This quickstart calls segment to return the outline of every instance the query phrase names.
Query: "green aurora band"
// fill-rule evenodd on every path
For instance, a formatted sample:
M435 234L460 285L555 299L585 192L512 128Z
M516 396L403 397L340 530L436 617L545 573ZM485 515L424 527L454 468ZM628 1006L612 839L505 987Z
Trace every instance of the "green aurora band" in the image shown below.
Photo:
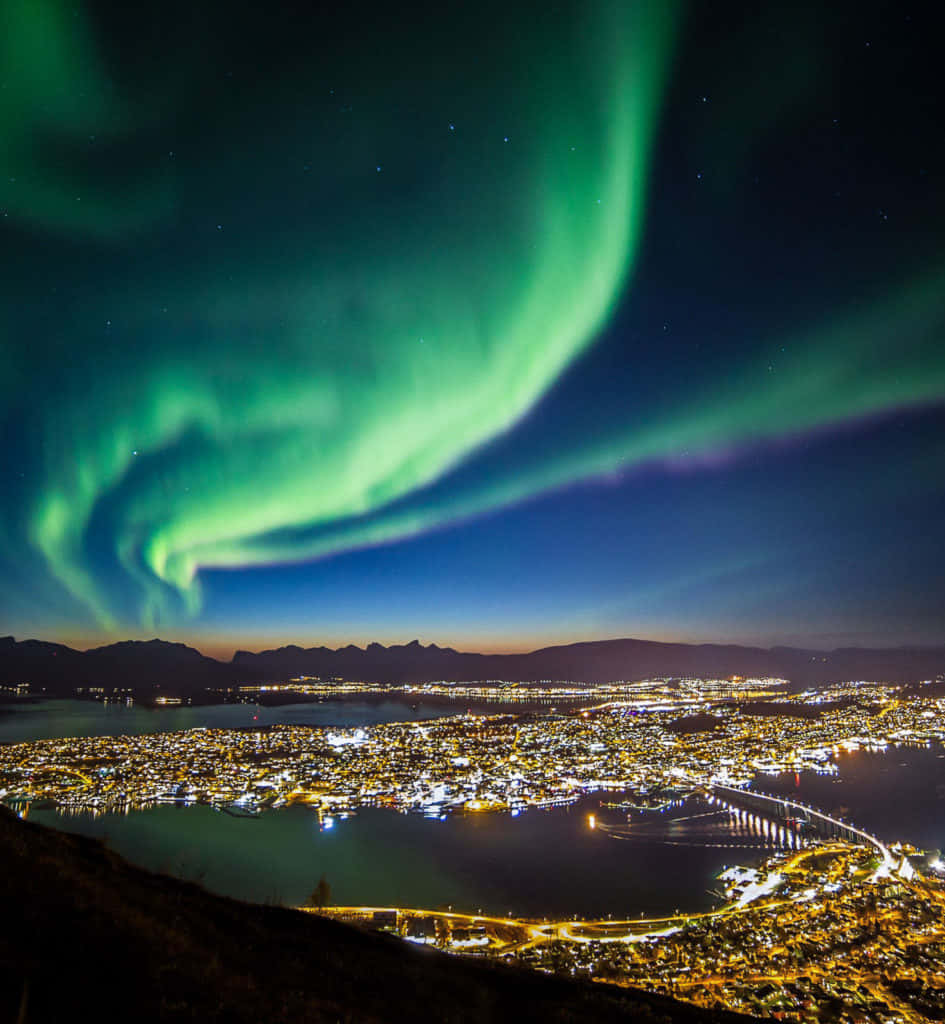
M676 18L666 3L603 6L585 15L579 32L550 28L524 51L516 39L514 89L479 98L478 107L503 110L510 134L486 136L475 114L439 125L438 175L421 188L377 196L397 159L383 118L367 116L319 168L323 202L298 225L241 232L222 214L212 273L195 258L147 260L79 303L55 354L73 344L85 353L47 400L19 412L40 456L23 486L22 511L2 526L0 554L12 561L34 551L36 602L79 609L100 628L161 623L200 608L199 570L300 561L411 535L581 479L690 451L709 453L945 395L945 359L940 316L945 269L791 342L774 378L747 362L720 379L686 383L673 407L615 424L607 437L574 437L570 447L536 454L507 473L427 501L421 492L521 419L606 325L631 276L643 222L648 169ZM90 184L78 203L75 182L53 172L27 143L32 133L133 132L129 109L115 97L91 40L54 0L20 0L8 6L5 55L42 51L40 64L17 63L0 101L0 162L24 187L7 189L6 209L24 225L121 254L143 251L162 224L174 231L184 203L167 174L132 175L119 192ZM32 365L26 346L5 350L0 394L12 407L17 389L41 395L42 367ZM257 165L233 172L249 205ZM29 122L36 92L49 96L41 127ZM297 132L279 154L303 152ZM427 158L421 151L403 172L408 178Z
M116 624L115 599L86 550L96 515L107 520L117 559L144 594L134 617L147 624L173 613L175 594L192 610L199 601L196 573L203 566L255 564L272 558L266 539L273 531L339 522L370 512L436 479L478 446L516 423L605 323L629 273L641 226L647 164L672 27L666 5L615 8L588 18L577 33L535 40L533 53L516 52L529 86L503 98L515 107L504 120L528 126L524 138L445 156L452 186L406 199L380 223L365 216L381 165L366 178L353 163L364 155L358 138L347 146L341 210L317 224L319 234L281 253L277 275L258 265L247 241L237 242L210 280L150 278L142 291L96 297L132 350L104 350L92 382L77 371L69 389L32 417L42 437L43 483L29 496L28 543L41 553L48 573L105 628ZM20 79L3 113L10 126L38 83L57 98L78 71L98 64L75 53L80 41L58 5L47 2L14 7L11 53L51 37L44 65ZM100 194L92 214L63 215L64 191L42 168L26 167L31 186L10 209L24 219L40 208L45 226L102 235L130 230L124 202L111 211ZM92 96L81 131L103 117L118 131L122 114L107 108L96 73L84 70ZM61 131L76 112L67 104L52 112ZM8 165L21 153L14 138L3 155ZM311 557L304 543L281 558ZM155 328L153 309L173 311ZM441 125L453 144L458 126Z

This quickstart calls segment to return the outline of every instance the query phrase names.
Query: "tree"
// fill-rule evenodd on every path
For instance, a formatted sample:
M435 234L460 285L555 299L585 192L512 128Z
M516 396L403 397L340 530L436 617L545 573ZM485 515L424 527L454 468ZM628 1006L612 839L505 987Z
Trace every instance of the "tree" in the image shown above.
M318 910L322 910L330 903L331 889L324 874L322 874L315 888L310 895L309 900L309 904Z

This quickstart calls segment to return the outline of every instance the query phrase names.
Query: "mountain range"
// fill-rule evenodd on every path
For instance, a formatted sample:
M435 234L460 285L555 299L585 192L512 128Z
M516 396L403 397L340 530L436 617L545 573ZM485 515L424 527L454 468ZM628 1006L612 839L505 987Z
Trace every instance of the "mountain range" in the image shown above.
M945 647L915 648L840 648L827 652L788 647L761 648L733 645L664 643L637 639L602 640L547 647L524 654L478 654L414 642L386 647L373 642L363 648L351 645L342 648L286 646L257 653L239 650L229 662L215 660L184 644L157 640L120 642L84 651L59 644L36 640L17 641L9 636L0 638L0 684L30 683L33 693L71 694L76 686L130 687L193 695L208 688L286 680L301 676L388 683L501 680L591 683L663 677L729 677L733 675L784 678L799 686L859 679L912 682L945 674Z

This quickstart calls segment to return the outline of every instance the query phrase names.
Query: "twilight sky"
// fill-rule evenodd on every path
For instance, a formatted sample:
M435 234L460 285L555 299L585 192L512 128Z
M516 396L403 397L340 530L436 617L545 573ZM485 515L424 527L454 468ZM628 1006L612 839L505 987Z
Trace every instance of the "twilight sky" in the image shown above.
M945 642L945 158L941 61L931 5L641 2L516 3L439 4L409 16L395 6L342 5L326 16L309 3L139 5L7 0L0 49L0 631L80 644L159 634L216 653L283 642L429 641L494 651L610 635L828 646Z

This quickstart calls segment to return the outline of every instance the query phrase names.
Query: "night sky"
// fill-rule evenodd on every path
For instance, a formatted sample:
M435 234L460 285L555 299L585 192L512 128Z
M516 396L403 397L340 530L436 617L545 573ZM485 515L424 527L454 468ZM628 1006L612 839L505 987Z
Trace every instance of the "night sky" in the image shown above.
M468 3L397 6L170 2L156 5L4 0L0 37L0 631L89 644L158 634L216 652L275 644L422 640L493 651L612 636L824 646L945 643L945 141L941 41L931 4L813 3Z

